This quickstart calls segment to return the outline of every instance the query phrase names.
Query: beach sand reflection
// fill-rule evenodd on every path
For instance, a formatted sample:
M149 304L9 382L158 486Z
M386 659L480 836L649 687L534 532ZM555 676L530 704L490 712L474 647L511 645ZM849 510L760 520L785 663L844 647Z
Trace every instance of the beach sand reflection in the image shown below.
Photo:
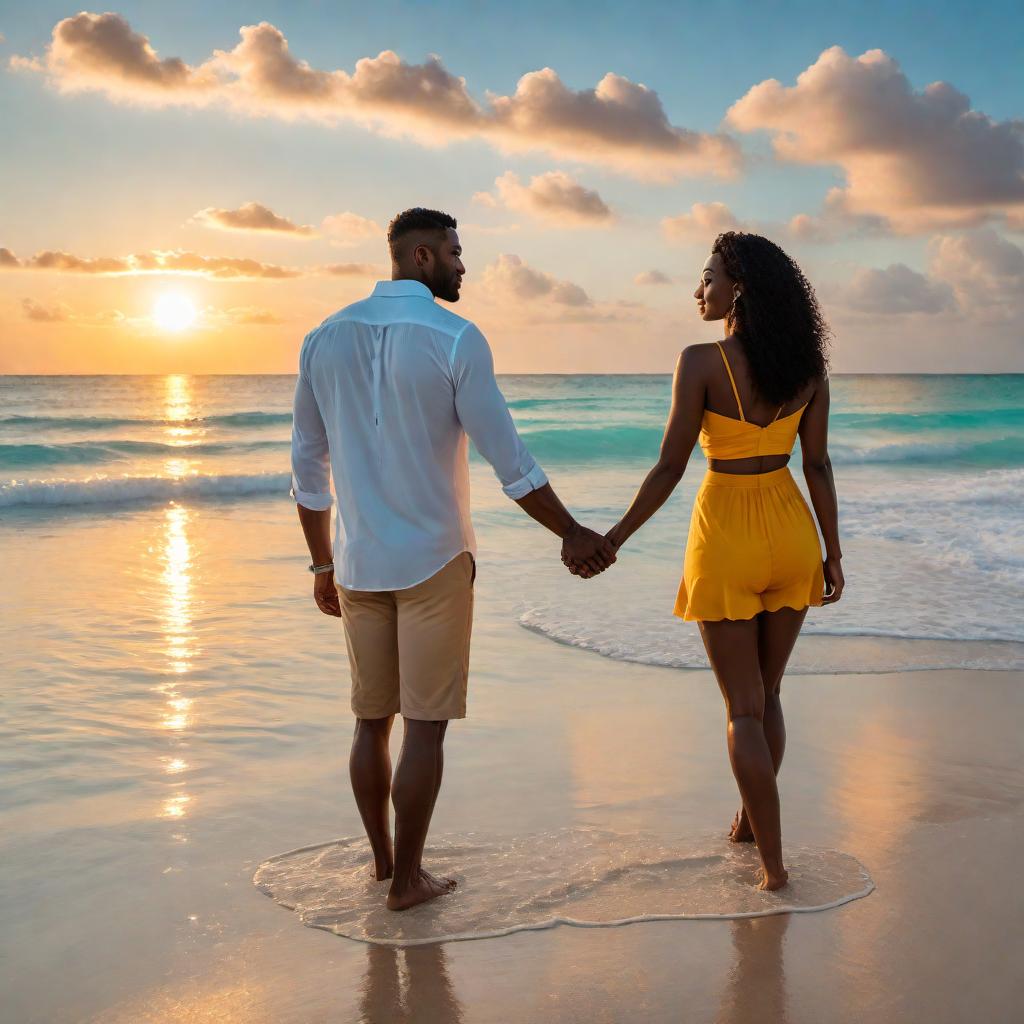
M785 935L792 916L787 914L754 919L733 921L731 926L734 955L715 1024L761 1024L768 1021L783 1024L789 1020L784 963Z
M463 1019L462 1008L447 973L447 956L443 944L405 947L400 951L393 947L369 943L358 1017L360 1024L399 1023L417 1021L426 1024L459 1024ZM400 958L405 971L400 971Z

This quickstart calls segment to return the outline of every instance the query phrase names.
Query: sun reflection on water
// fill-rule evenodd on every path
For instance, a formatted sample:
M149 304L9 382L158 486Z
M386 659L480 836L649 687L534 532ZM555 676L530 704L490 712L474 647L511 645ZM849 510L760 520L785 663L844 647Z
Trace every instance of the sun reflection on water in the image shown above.
M194 418L190 380L185 374L172 374L165 377L165 419L177 423L176 430L190 430L186 423Z
M164 624L165 649L170 670L179 675L187 672L193 652L191 631L192 611L191 546L187 531L190 515L186 508L173 503L165 509L165 519L162 580L165 595Z
M186 805L190 802L191 798L188 794L177 794L165 800L163 807L163 816L173 818L180 818L185 816L186 812Z
M203 431L195 425L196 416L193 401L191 379L185 375L177 374L166 376L164 386L164 438L168 445L184 449L191 447L199 441ZM190 467L190 460L178 457L165 459L164 472L169 477L178 479L196 471Z
M166 680L157 690L166 698L159 714L159 727L172 735L174 744L185 743L194 721L194 700L180 692L197 654L193 629L194 605L193 582L193 547L188 533L194 513L173 501L164 511L161 557L163 569L158 581L163 598L161 622ZM179 819L185 818L194 797L180 787L181 778L175 778L175 789L163 801L159 813L162 818ZM173 412L177 415L188 415L192 409L188 402L187 378L167 379L169 420L171 416L173 394ZM181 776L190 766L182 756L161 757L164 774L173 778Z

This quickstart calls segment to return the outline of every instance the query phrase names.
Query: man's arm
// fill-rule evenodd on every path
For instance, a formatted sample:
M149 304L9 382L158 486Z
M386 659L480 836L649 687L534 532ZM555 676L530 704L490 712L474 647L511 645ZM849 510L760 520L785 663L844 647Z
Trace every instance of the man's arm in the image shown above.
M582 568L577 574L588 578L606 569L616 560L613 548L601 535L579 524L565 508L549 483L516 500L520 507L536 521L550 530L562 539L562 561L569 566Z
M332 562L332 550L330 524L331 518L331 509L319 510L311 510L297 503L299 518L314 565L324 565ZM323 613L337 617L341 615L339 597L334 580L334 568L314 575L314 600Z
M615 560L613 547L600 535L581 526L565 508L548 482L546 475L526 448L515 427L494 375L492 354L484 335L472 324L467 324L455 342L449 356L454 380L456 410L461 423L481 455L491 464L507 496L518 503L525 512L563 540L563 556L568 555L576 563L585 565L591 575L606 568Z
M292 495L296 501L299 518L314 566L331 563L333 558L330 527L332 498L330 491L330 465L327 435L316 399L304 370L300 354L300 366L293 406L291 461L292 469ZM332 571L314 575L314 598L321 611L331 616L340 616L340 606Z

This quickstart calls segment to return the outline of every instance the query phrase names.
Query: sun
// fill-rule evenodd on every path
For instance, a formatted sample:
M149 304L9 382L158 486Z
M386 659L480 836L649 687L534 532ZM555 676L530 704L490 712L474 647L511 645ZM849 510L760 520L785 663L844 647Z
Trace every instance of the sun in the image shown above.
M195 323L197 316L197 311L193 302L188 296L178 293L166 293L157 299L153 308L152 319L162 329L175 332L182 331L190 327Z

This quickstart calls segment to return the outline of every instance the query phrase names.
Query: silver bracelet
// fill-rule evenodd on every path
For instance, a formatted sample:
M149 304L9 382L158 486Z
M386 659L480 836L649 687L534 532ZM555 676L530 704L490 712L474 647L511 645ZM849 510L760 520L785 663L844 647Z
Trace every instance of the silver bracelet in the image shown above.
M334 569L334 561L320 565L316 565L312 564L308 566L309 571L315 574L320 574L325 573Z

